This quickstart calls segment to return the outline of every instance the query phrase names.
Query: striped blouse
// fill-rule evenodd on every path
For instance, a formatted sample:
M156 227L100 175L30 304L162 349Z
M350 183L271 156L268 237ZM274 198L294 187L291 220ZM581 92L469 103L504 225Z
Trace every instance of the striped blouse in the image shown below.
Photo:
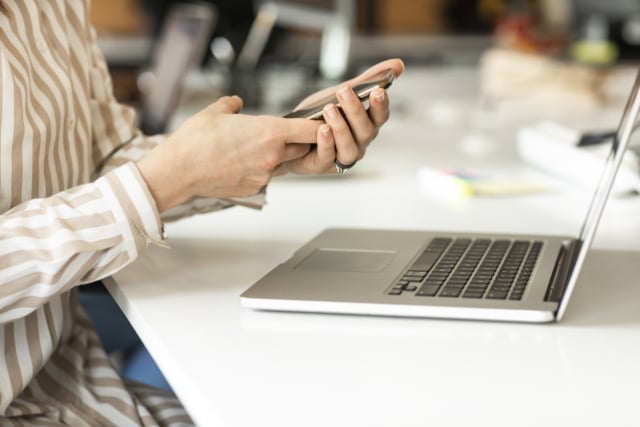
M89 0L1 0L4 8L0 13L0 425L148 426L190 424L189 420L174 396L138 384L124 383L110 363L88 318L77 303L77 286L108 276L131 263L150 242L164 244L163 227L154 202L134 162L163 138L143 136L136 128L133 110L115 102L104 58L96 47L95 33L88 23ZM231 206L231 201L197 201L174 213L178 215Z

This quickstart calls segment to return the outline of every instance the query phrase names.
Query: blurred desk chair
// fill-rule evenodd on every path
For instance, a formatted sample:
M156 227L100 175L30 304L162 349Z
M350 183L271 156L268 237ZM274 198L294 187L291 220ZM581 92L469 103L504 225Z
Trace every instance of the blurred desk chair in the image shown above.
M328 79L340 79L346 72L348 67L354 15L354 2L350 0L300 0L296 1L264 1L260 6L256 5L257 13L244 45L238 57L237 66L241 71L254 70L275 25L316 30L322 32L322 39L319 58L319 68L322 76Z
M198 65L208 47L209 40L215 27L218 16L217 9L213 4L204 2L194 3L175 3L169 12L160 33L159 41L154 51L150 71L142 74L139 84L143 97L140 125L140 129L146 134L156 134L164 132L170 118L177 106L183 82L186 75L190 70Z

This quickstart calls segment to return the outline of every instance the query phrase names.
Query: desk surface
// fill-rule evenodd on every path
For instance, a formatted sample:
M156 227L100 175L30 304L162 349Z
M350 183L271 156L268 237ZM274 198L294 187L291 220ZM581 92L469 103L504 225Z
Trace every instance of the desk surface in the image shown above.
M356 316L260 312L239 307L239 294L320 231L329 226L577 234L589 194L560 186L553 192L506 198L439 199L426 194L415 176L422 166L479 167L518 173L531 172L519 161L513 143L513 128L499 126L500 130L470 125L468 111L457 119L464 125L435 123L424 116L427 106L413 104L412 85L418 81L425 92L442 87L443 74L409 73L394 86L398 111L382 132L364 160L347 175L339 177L282 177L269 186L268 205L261 211L239 208L182 220L168 226L171 250L151 246L134 264L108 281L108 286L157 361L194 420L201 426L430 426L493 425L640 425L640 413L635 409L640 378L640 297L638 257L640 252L640 199L611 199L594 246L562 323L541 325ZM456 87L459 93L475 86L472 78L467 88ZM462 98L431 97L432 102Z

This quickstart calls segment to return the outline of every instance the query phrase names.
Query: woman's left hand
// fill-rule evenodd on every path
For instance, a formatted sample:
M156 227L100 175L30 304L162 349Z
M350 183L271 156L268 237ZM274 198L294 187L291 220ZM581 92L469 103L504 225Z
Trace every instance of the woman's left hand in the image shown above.
M325 123L318 129L316 149L311 151L304 157L281 164L275 174L283 174L288 172L301 173L322 173L337 172L336 162L342 165L349 166L354 164L363 157L369 145L377 135L380 128L389 118L389 101L386 89L380 88L373 91L369 98L369 107L367 111L351 88L360 83L365 82L386 69L391 69L397 78L404 71L404 63L398 59L389 59L373 66L358 76L340 85L325 89L315 93L301 102L297 108L302 108L326 97L335 94L341 107L342 113L335 105L329 104L323 108L323 116Z

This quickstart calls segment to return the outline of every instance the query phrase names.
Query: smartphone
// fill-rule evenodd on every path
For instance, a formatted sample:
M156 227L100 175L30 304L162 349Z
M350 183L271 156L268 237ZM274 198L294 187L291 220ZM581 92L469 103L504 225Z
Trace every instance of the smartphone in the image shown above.
M369 96L376 88L388 88L392 83L395 77L394 73L390 68L375 76L369 81L358 84L353 87L355 93L366 108L368 108ZM324 106L328 104L334 104L340 109L339 103L335 96L329 96L314 103L313 105L293 111L283 116L286 118L304 118L317 120L323 117L322 111Z

